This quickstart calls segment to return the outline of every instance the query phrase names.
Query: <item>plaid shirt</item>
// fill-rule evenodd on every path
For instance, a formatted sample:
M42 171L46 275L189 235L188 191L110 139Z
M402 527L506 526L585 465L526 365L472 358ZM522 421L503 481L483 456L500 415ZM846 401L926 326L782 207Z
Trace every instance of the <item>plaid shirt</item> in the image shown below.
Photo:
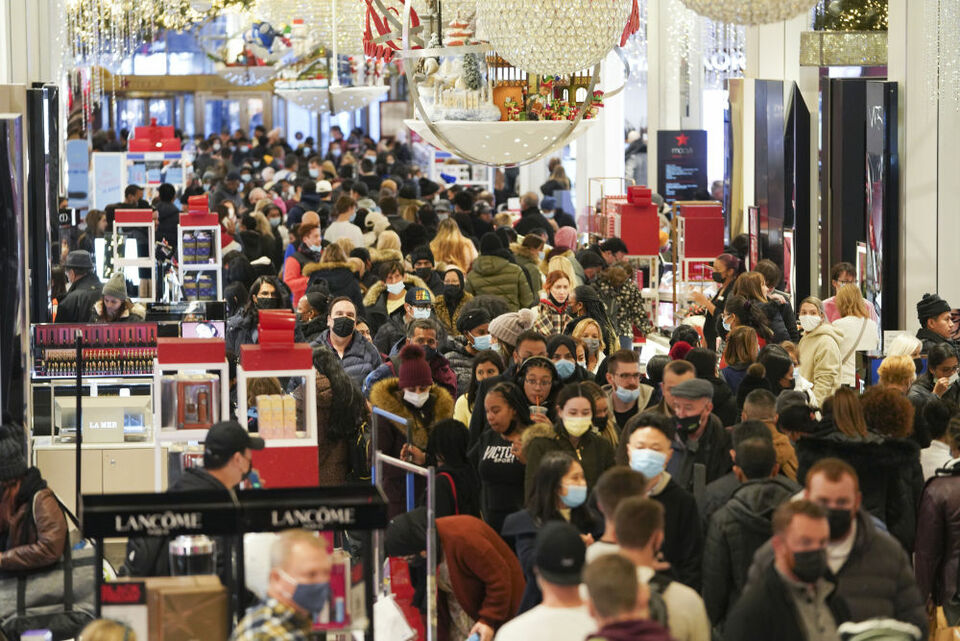
M306 617L298 613L292 608L270 597L265 603L248 610L246 615L238 624L231 637L231 641L308 641L313 623Z

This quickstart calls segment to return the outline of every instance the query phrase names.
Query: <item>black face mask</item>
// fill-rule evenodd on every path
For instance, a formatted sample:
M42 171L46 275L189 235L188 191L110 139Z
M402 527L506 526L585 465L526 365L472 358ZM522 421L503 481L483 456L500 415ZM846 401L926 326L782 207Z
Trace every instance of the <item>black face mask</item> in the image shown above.
M718 283L722 283L724 280L724 278L721 273L717 271L713 271L712 274L712 278L714 282Z
M256 306L258 309L265 310L280 309L280 300L275 297L258 297L256 300Z
M333 333L339 337L344 338L351 336L353 334L355 327L355 319L343 316L334 319L332 329Z
M828 509L828 520L830 532L830 539L834 541L844 538L850 530L851 526L851 510L835 508Z
M602 430L606 428L607 422L607 417L600 417L595 415L592 419L592 423L598 430Z
M460 298L462 293L462 288L458 285L447 284L444 286L443 293L444 297L455 300Z
M783 385L782 388L785 390L793 390L795 387L795 379L790 379L787 385Z
M429 281L431 277L431 273L433 269L429 267L423 267L415 269L416 274L425 282Z
M693 416L677 419L678 429L679 433L684 437L692 435L699 429L701 417L700 415Z
M810 584L814 583L826 573L827 565L825 549L820 549L801 552L792 552L794 563L793 572L800 581Z

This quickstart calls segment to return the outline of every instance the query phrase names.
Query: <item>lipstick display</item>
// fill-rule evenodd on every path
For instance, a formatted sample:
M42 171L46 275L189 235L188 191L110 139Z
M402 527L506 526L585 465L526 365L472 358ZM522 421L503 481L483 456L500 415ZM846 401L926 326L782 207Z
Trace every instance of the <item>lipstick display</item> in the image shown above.
M155 323L100 323L96 324L38 324L33 326L33 377L37 379L75 377L77 373L75 338L77 329L83 332L83 377L94 377L152 376L157 343L157 327Z

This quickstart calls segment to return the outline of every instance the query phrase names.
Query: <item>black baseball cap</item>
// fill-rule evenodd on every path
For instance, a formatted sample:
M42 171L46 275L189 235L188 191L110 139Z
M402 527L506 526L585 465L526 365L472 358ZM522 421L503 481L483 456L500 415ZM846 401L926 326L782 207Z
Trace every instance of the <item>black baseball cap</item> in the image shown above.
M564 521L550 521L537 534L535 546L535 566L540 576L548 582L565 586L578 585L581 581L581 575L585 560L585 545L578 530L572 525Z
M237 421L219 421L209 429L205 439L205 452L222 459L228 458L237 452L242 452L247 449L256 450L263 450L266 444L262 438L251 436Z

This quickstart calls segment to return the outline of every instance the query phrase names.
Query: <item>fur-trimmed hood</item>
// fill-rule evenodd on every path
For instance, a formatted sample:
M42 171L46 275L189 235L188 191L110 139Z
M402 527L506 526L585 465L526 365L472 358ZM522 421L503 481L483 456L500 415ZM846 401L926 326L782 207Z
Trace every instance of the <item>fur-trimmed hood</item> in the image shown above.
M131 307L125 308L115 322L122 322L126 321L133 322L142 322L145 317L146 311L145 306L141 303L133 303ZM103 302L101 297L94 303L93 310L94 318L92 322L97 322L102 317L103 309Z
M431 404L432 419L422 422L402 400L403 393L399 386L399 379L395 376L378 382L371 388L369 396L370 404L407 419L410 423L413 444L420 448L425 450L431 428L439 421L453 416L454 402L449 392L435 383L430 388L431 399L425 407ZM398 424L391 422L395 429L406 435L406 428Z
M305 277L315 272L332 270L341 268L350 270L352 272L356 272L355 266L347 262L330 262L324 263L309 263L304 265L302 269L302 273Z
M395 260L403 262L403 256L401 250L391 249L384 249L370 248L369 252L372 263L385 262Z
M526 450L529 444L535 439L542 438L553 440L558 436L553 426L540 422L536 422L525 429L521 437L521 451L526 459Z
M369 307L376 304L381 295L386 291L386 283L383 281L379 281L370 287L364 297L363 302L364 306ZM413 274L404 274L404 283L407 288L414 287L428 288L427 284L420 278Z
M509 247L510 251L514 253L517 257L522 257L536 264L540 263L539 251L524 246L518 243L511 243Z

